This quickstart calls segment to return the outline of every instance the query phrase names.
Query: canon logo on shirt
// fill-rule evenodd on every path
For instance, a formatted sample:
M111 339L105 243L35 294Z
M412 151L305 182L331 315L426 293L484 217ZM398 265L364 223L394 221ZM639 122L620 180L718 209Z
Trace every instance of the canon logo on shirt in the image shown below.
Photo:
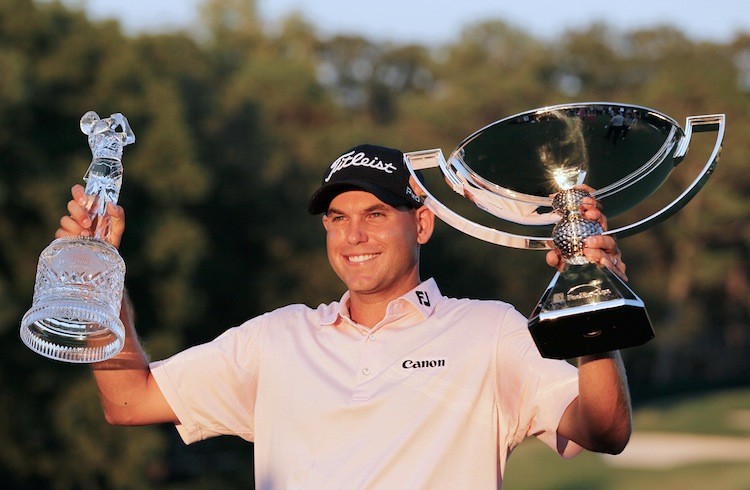
M414 369L429 368L444 367L446 362L443 358L438 360L423 360L419 361L411 360L405 360L402 364L402 368L407 369Z

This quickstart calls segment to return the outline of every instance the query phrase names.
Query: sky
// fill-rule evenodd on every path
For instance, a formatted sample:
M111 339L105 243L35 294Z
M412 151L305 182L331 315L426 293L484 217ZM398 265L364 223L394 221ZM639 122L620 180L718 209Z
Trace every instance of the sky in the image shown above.
M439 45L457 40L462 28L469 24L488 19L500 19L541 39L550 40L569 29L585 27L596 21L602 21L622 31L667 24L677 28L693 39L721 42L730 41L737 32L750 33L750 8L745 0L619 0L615 1L593 0L464 0L455 1L431 0L287 0L256 0L261 18L271 26L293 11L298 12L323 35L340 34L357 34L374 41L412 42L427 45ZM134 34L188 28L198 22L198 8L205 0L63 0L66 4L81 7L94 19L114 18L120 21L126 32Z

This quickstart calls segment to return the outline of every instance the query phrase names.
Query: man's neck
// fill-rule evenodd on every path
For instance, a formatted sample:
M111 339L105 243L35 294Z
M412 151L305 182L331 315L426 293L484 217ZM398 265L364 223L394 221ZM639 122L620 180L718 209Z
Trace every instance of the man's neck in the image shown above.
M417 286L419 282L406 288L398 292L387 295L368 294L358 293L350 291L349 302L348 306L350 318L359 324L367 327L372 328L385 318L388 306L392 301L399 298Z
M388 302L384 304L379 303L375 304L364 304L354 301L350 301L349 308L350 318L357 323L366 327L372 328L384 318L386 313Z

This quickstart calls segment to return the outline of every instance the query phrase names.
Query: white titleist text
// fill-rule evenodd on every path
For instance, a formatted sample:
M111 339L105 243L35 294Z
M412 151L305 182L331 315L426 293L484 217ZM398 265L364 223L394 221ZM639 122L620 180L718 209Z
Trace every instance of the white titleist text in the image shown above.
M331 166L331 171L324 181L328 182L335 173L340 170L352 166L361 166L368 167L388 173L392 173L397 169L392 163L384 162L376 157L371 159L366 156L363 152L356 153L354 151L341 155Z

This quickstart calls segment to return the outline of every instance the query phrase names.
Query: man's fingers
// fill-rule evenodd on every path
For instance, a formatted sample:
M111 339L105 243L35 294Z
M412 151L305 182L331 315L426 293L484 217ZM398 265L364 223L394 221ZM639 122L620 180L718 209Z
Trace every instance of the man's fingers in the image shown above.
M71 189L71 194L74 200L78 202L82 206L84 206L86 201L85 194L85 190L83 186L79 184L75 184Z
M57 232L61 233L61 236L72 235L91 236L91 232L88 227L84 227L77 221L70 216L63 216L60 221L60 228ZM58 234L56 232L56 237Z
M602 227L606 232L607 229L607 219L602 210L602 206L600 202L592 198L584 198L581 204L582 214L585 219L599 222Z
M109 242L118 249L125 229L125 213L124 208L111 202L107 203L107 213L109 216L110 221Z
M84 187L79 184L75 184L71 189L72 198L67 205L68 216L63 216L60 220L60 228L55 232L55 237L70 236L94 236L93 223L93 219L88 210L91 205L91 201L95 200L95 196L86 195ZM124 209L116 204L108 201L106 209L106 214L109 221L109 229L108 240L113 246L118 247L122 238L125 226L124 219Z
M565 266L564 262L560 253L558 249L553 249L546 253L546 262L549 266L559 270Z
M75 200L72 200L68 202L67 208L69 215L68 217L75 221L83 228L89 228L92 224L92 223L87 211Z
M583 253L589 261L609 269L625 281L627 281L626 270L626 264L623 262L621 253L613 237L605 235L597 235L586 239Z

